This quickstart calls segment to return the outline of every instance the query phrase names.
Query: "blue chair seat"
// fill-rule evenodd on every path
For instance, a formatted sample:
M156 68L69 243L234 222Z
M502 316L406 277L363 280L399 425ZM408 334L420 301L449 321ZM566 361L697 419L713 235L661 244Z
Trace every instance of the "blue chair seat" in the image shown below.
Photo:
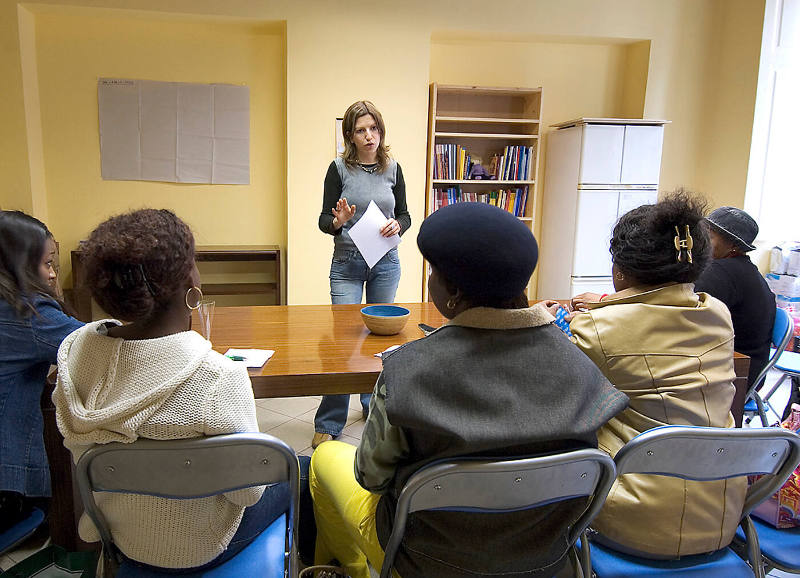
M683 578L752 578L753 572L749 565L735 554L730 548L724 548L713 553L688 556L675 560L657 560L633 557L593 542L591 542L591 559L592 567L598 578L627 578L645 576L661 577L676 576Z
M752 521L755 527L759 540L760 549L762 553L770 562L774 562L776 566L795 570L800 569L800 527L784 529L778 529L763 521L751 516ZM740 527L735 535L738 540L744 542L745 536Z
M0 555L12 549L34 533L34 532L43 522L45 518L44 512L38 508L34 508L28 517L0 534Z
M758 411L757 405L755 401L751 398L745 403L744 408L744 412L752 412L757 413Z
M800 373L800 353L797 353L788 351L784 351L780 356L774 367L781 371L789 373Z
M283 578L285 570L286 536L287 521L285 513L277 519L252 542L234 557L222 564L206 570L178 575L184 578L235 578L255 576L265 576L277 578ZM155 578L176 577L175 573L158 572L145 569L129 562L121 565L115 577L119 578Z

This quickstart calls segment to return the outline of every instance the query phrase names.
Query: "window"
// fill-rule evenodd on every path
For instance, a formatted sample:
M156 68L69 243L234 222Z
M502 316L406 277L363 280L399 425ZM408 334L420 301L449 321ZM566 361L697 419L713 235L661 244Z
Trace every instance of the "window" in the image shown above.
M759 241L771 242L800 240L800 151L800 75L800 0L766 0L766 6L753 129L744 208L760 223Z

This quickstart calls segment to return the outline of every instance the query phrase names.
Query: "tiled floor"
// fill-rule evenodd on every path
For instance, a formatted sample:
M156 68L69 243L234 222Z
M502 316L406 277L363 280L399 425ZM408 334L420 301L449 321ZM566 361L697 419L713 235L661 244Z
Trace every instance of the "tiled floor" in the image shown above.
M259 429L263 432L269 433L283 440L293 448L298 454L310 456L312 451L310 446L314 431L314 416L321 397L317 396L306 397L260 399L256 401ZM360 442L364 424L361 407L358 395L351 395L347 422L339 440L356 445Z
M280 438L293 447L298 454L311 456L312 451L310 444L314 433L313 420L321 396L262 399L256 400L259 429ZM360 441L364 425L358 395L351 395L348 418L340 440L357 446ZM26 543L20 548L0 557L0 569L4 571L45 545L41 540L35 543ZM789 380L786 380L773 397L773 407L783 408L789 395ZM769 575L775 577L793 576L774 569ZM775 375L770 375L767 381L768 385L775 382L779 374L775 371ZM751 422L750 427L761 427L760 421L757 417ZM770 423L778 419L773 413L768 416Z

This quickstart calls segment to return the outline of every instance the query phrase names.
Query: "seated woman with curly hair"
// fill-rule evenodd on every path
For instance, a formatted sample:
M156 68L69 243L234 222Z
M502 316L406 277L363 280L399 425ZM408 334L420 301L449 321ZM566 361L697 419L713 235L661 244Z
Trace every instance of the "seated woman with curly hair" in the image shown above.
M730 315L724 303L707 294L695 292L693 284L709 261L711 245L704 217L704 202L680 190L654 205L641 206L621 216L613 231L610 246L615 293L603 296L586 294L575 297L572 304L577 310L569 325L577 346L592 359L610 381L630 398L630 406L598 430L599 447L613 455L637 434L666 424L717 427L734 427L730 408L734 393L733 344L734 335ZM671 558L717 550L731 542L740 518L746 487L746 479L698 482L660 476L629 474L618 479L593 527L599 532L598 539L617 549L653 558Z
M176 439L258 430L253 394L246 368L211 349L211 343L190 329L192 311L202 297L193 236L187 225L168 210L145 209L111 218L98 226L85 246L87 277L93 297L105 311L128 323L112 320L92 322L65 339L58 353L59 372L57 386L53 394L58 426L76 462L91 445L113 442L131 443L139 438ZM125 556L138 563L163 568L213 567L234 556L286 509L290 498L285 484L267 488L255 487L199 499L175 500L142 495L98 493L97 504L109 521L114 541ZM86 515L80 520L79 533L85 541L99 541L99 534Z

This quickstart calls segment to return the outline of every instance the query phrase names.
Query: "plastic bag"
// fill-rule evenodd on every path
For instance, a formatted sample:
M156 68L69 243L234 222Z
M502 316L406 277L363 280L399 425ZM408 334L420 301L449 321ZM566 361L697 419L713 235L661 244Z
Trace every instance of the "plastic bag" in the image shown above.
M760 504L752 511L752 515L780 529L790 528L800 526L800 466L798 466L778 492ZM793 403L790 416L779 426L796 432L800 429L800 405Z

